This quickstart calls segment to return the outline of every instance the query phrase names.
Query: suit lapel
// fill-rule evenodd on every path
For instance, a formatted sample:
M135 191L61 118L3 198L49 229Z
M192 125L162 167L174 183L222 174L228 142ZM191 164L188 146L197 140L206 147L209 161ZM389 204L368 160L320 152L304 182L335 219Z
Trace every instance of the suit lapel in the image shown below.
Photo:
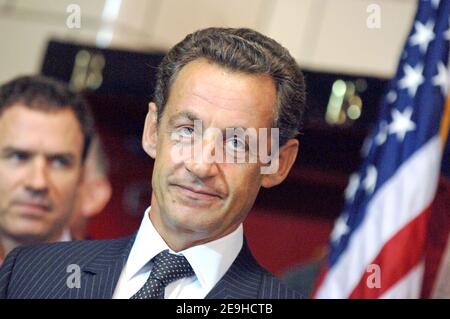
M69 290L68 298L75 299L111 299L116 285L127 259L135 238L135 234L125 238L103 241L104 245L100 248L98 253L94 254L94 257L89 259L85 264L81 266L81 281L80 288Z
M246 240L244 238L244 243L242 248L236 259L233 263L230 268L212 290L208 294L205 298L208 299L253 299L258 298L260 286L262 281L263 269L258 264L252 255L248 247Z

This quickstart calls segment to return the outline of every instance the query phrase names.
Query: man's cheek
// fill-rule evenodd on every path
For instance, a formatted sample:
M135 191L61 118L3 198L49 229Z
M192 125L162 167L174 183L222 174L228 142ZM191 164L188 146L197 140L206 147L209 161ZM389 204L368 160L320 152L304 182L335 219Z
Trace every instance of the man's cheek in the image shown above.
M171 163L176 164L184 163L192 160L193 156L192 148L191 145L186 144L182 143L172 143L170 147L170 159Z

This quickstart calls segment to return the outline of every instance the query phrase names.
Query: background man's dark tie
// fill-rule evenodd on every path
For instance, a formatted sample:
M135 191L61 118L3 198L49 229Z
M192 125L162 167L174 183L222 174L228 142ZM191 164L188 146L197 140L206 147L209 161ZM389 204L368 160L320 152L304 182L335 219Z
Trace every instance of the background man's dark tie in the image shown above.
M153 266L149 278L140 290L136 294L131 297L131 299L164 299L165 287L172 282L181 278L195 275L194 271L187 260L184 256L179 256L174 254L170 254L168 250L164 250L153 258Z

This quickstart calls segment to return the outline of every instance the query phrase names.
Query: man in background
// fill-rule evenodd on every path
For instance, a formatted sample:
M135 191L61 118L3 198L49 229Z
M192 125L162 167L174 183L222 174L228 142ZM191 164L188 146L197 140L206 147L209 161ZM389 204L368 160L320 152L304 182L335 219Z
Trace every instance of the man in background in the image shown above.
M97 132L93 138L86 158L82 184L70 223L70 233L73 240L80 240L88 238L87 228L89 220L100 213L110 200L112 193L112 187L108 177L109 169L109 163L107 155L104 150L99 134Z
M11 250L20 245L71 240L69 223L76 207L83 179L84 166L93 132L93 119L89 107L83 99L69 90L64 84L44 77L37 76L31 77L27 76L14 79L0 87L0 263Z

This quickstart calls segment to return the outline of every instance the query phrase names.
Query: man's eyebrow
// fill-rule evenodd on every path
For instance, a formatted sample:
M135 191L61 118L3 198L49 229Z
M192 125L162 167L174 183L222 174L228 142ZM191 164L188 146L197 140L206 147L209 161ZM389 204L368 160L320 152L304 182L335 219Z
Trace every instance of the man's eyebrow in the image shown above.
M185 120L193 122L197 120L202 121L195 113L188 111L184 111L186 112L181 112L172 116L169 120L169 125L173 126L174 125L176 121ZM234 130L241 130L246 131L248 128L244 126L238 126L234 127L226 127L228 128ZM226 129L226 128L224 128L220 130L225 133Z
M0 152L3 154L7 154L16 152L27 153L33 153L33 151L25 149L19 148L21 147L10 146L6 146L2 148L1 148Z
M182 112L172 116L169 120L169 124L172 125L173 125L175 121L184 120L192 121L199 120L201 119L195 114L191 112Z
M73 153L65 152L58 153L58 152L56 153L48 153L45 155L47 158L51 158L62 157L66 159L71 161L75 159L76 157Z
M232 130L234 131L238 131L238 133L241 131L243 131L244 134L245 132L248 128L243 126L238 126L236 127L227 127L226 129ZM255 130L257 130L256 128Z
M17 147L13 146L7 146L3 148L0 151L1 154L9 154L17 152L29 154L34 154L37 152L36 151L24 148ZM44 155L48 158L63 157L69 160L74 160L76 156L73 153L69 152L57 152L53 153L47 153Z

